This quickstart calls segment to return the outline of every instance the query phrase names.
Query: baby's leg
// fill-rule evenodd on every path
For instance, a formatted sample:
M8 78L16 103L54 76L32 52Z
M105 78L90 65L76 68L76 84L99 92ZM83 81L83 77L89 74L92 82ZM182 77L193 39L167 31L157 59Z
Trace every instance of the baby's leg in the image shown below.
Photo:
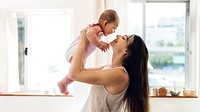
M62 80L57 83L61 93L68 94L69 93L67 87L67 86L73 82L73 80L69 79L67 74Z
M62 80L57 83L58 86L61 93L68 94L69 93L68 90L67 86L73 82L73 80L69 79L67 74ZM69 58L67 58L67 61L71 64L73 57L72 56ZM68 54L67 56L69 56Z

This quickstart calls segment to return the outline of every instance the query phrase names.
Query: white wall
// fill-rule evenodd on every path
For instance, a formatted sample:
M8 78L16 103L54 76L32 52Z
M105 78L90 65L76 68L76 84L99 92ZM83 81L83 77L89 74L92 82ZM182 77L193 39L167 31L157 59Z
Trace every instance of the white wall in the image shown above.
M84 84L74 84L76 85L77 93L75 96L76 97L34 97L36 96L30 97L25 97L27 96L19 97L10 96L0 97L0 111L3 112L79 112L87 97L88 93L89 87Z
M79 83L75 83L75 96L73 97L24 97L4 96L0 96L0 111L3 112L77 112L80 110L84 103L88 95L89 90L89 86L87 84ZM93 17L94 13L97 10L94 10L95 6L97 0L0 0L0 9L6 9L10 8L15 9L42 9L47 8L51 9L74 8L75 12L75 21L74 19L75 24L74 29L75 35L78 33L81 28L91 22L95 17ZM151 108L151 112L200 112L200 98L191 99L187 98L186 99L182 98L154 98L150 99ZM197 85L200 85L199 81ZM83 15L86 14L88 15Z
M0 9L67 9L69 8L74 9L75 13L74 12L75 20L75 34L79 33L80 28L88 24L92 21L94 17L93 18L94 12L97 10L93 10L95 6L94 4L95 0L0 0ZM81 12L83 13L78 13ZM88 15L85 15L86 14Z

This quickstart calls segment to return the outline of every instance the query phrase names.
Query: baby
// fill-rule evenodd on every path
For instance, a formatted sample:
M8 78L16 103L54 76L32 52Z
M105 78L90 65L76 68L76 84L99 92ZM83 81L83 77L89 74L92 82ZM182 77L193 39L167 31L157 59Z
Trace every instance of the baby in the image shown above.
M101 14L99 18L98 23L89 25L89 26L87 29L86 36L89 41L88 47L87 45L84 56L84 60L85 59L97 48L98 48L104 52L106 52L109 48L109 44L105 42L101 41L101 38L110 34L114 33L117 28L119 23L119 19L118 14L113 10L110 9L106 10ZM76 49L77 49L80 38L80 36L78 36L71 44L68 49L66 53L66 60L70 63L72 62L73 56L75 53ZM69 79L67 74L62 80L58 82L58 86L60 90L61 93L67 94L69 93L67 87L67 86L73 82L73 80Z

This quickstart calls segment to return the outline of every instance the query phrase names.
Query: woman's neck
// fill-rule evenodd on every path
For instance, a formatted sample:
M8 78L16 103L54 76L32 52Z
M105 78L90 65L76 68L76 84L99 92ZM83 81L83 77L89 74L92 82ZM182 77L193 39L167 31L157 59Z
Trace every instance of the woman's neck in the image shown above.
M112 62L111 67L117 67L122 65L122 55L113 53Z

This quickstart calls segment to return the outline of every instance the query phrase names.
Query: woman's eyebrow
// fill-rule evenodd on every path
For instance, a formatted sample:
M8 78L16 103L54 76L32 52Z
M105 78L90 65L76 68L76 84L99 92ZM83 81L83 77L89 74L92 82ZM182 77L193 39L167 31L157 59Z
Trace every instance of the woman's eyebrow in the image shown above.
M128 36L127 35L127 40L128 42L130 38L135 36L134 35L133 33L132 35Z
M130 37L128 35L124 35L126 38L127 43Z
M126 38L127 42L130 38L130 37L134 36L134 34L129 36L128 35L124 35L127 39Z
M127 41L129 38L129 36L127 35L124 35L126 38Z
M135 35L133 34L129 36L129 38Z

